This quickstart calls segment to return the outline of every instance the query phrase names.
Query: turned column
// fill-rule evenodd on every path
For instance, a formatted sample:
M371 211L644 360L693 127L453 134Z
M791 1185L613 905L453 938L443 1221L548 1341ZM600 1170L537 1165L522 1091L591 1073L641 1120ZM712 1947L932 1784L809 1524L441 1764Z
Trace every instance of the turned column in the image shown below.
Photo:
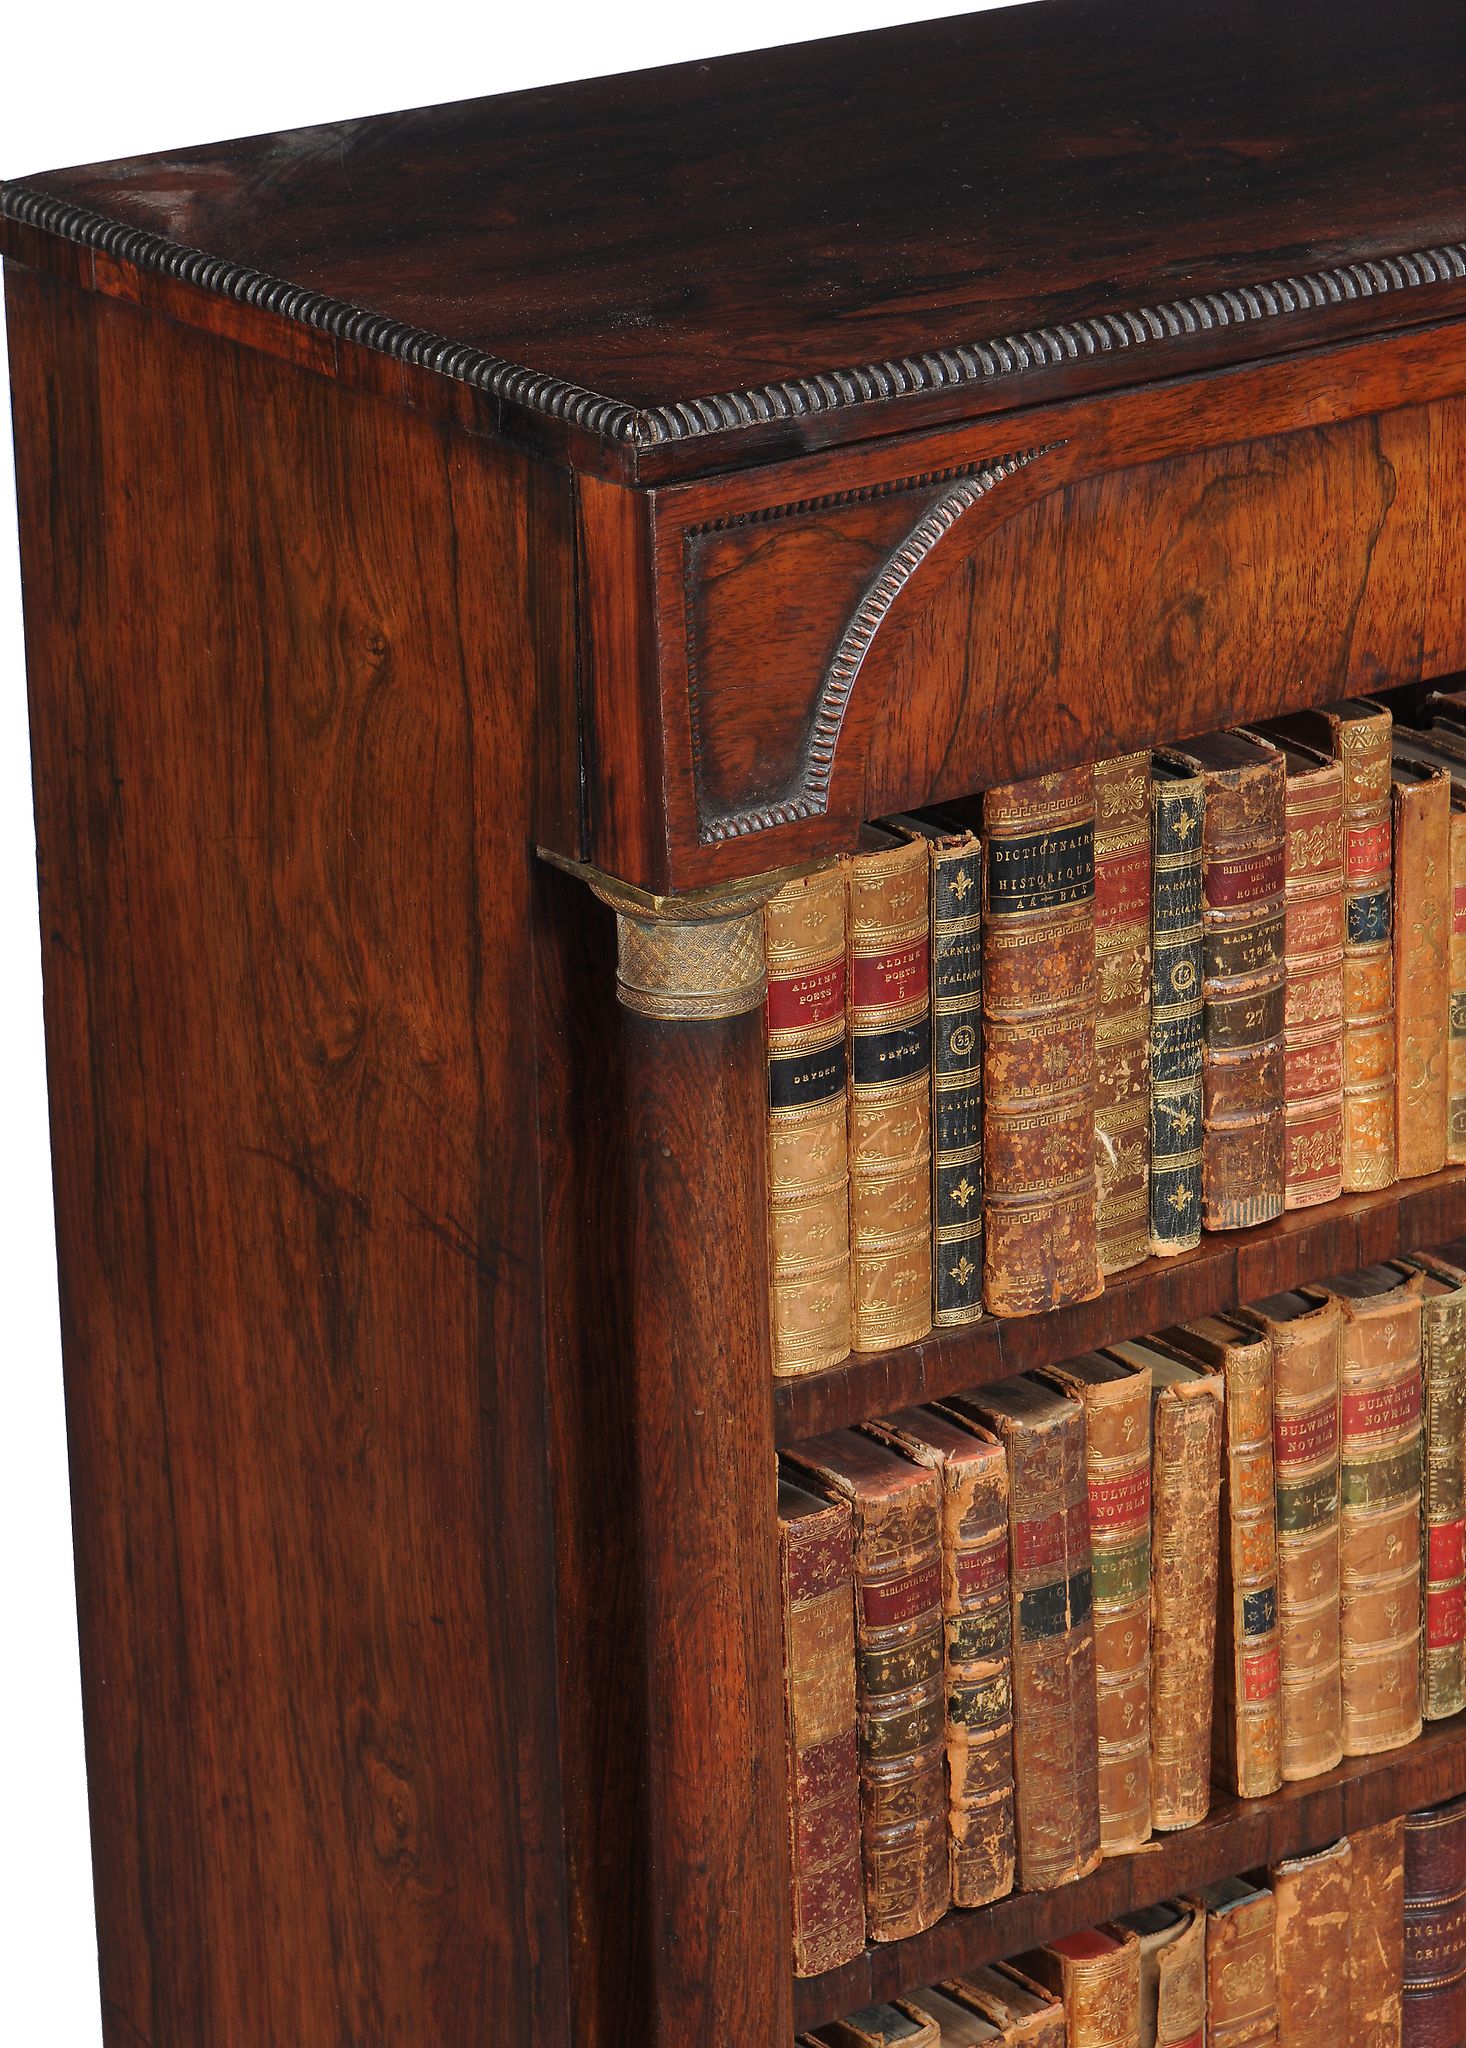
M626 1221L633 1303L630 1369L644 1606L649 1836L649 1917L655 2009L644 2037L664 2048L706 2043L741 2048L787 2048L793 2032L774 1445L765 1212L764 904L777 881L675 899L654 899L597 876L590 885L616 911L632 1212Z

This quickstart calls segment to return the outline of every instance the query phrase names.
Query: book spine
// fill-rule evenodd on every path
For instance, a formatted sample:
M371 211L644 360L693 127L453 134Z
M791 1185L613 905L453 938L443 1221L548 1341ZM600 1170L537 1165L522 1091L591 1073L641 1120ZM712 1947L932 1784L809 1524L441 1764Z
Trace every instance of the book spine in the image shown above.
M786 1732L788 1749L795 1972L811 1976L854 1959L864 1946L865 1935L856 1726L852 1535L851 1508L842 1500L823 1513L781 1523L781 1566L784 1602Z
M945 1750L944 1661L941 1587L940 1482L933 1471L926 1486L905 1488L889 1501L866 1501L856 1529L857 1702L867 1934L871 1941L898 1940L929 1927L947 1908L950 1897Z
M1351 1864L1347 1838L1322 1851L1277 1863L1270 1872L1275 1901L1275 1969L1279 2016L1279 2040L1289 2048L1339 2048L1343 1979L1348 1980L1347 1937Z
M1206 1985L1205 1913L1192 1907L1190 1924L1159 1951L1156 1961L1158 1979L1155 2048L1205 2048Z
M874 1350L913 1342L931 1327L929 914L927 856L923 843L905 842L847 859L849 918L849 1016L852 1342L855 1350Z
M1341 1504L1340 1543L1343 1754L1347 1757L1375 1754L1412 1740L1421 1730L1420 1681L1421 1319L1417 1281L1406 1292L1367 1300L1344 1298L1341 1352Z
M1466 1795L1404 1817L1404 1987L1402 2039L1411 2048L1453 2048L1466 2039Z
M836 867L786 883L766 906L769 1218L774 1373L782 1376L829 1368L849 1355L851 1334L846 1016L846 914L844 879Z
M1282 1213L1284 1194L1283 1030L1285 990L1284 907L1285 774L1281 756L1242 769L1207 773L1203 843L1203 1223L1210 1229L1244 1228L1272 1220Z
M1074 1385L1085 1406L1089 1525L1091 1545L1097 1711L1100 1837L1103 1853L1118 1854L1141 1846L1151 1835L1150 1718L1151 1480L1150 1390L1146 1374L1138 1373L1129 1381Z
M974 1321L982 1312L983 1226L981 935L982 854L980 841L972 835L960 845L931 844L932 1009L933 1013L933 1106L934 1324L946 1327Z
M984 924L984 1161L986 1190L985 1301L995 1315L1033 1314L1098 1294L1101 1285L1096 1234L1095 1123L1094 799L1092 769L1082 768L989 792L985 799Z
M1092 1594L1082 1411L1076 1401L1069 1417L1041 1428L1008 1427L1013 1626L1014 1760L1019 1880L1025 1890L1049 1890L1093 1869L1100 1858Z
M1222 1420L1222 1389L1213 1375L1158 1390L1153 1405L1153 1493L1154 1501L1151 1672L1151 1820L1157 1830L1190 1826L1204 1817L1210 1805L1213 1675L1215 1655Z
M1150 1250L1159 1256L1180 1252L1199 1244L1201 1228L1202 1105L1202 850L1204 785L1200 775L1181 780L1157 780L1153 788L1150 1178Z
M1225 1441L1221 1624L1227 1634L1218 1659L1223 1678L1218 1748L1234 1790L1245 1799L1277 1791L1282 1779L1281 1730L1281 1658L1278 1622L1278 1586L1273 1439L1273 1376L1271 1347L1265 1342L1229 1348L1223 1371Z
M1022 1959L1024 1968L1034 1970L1041 1982L1062 1993L1070 2048L1139 2048L1141 2015L1140 1952L1138 1939L1130 1930L1114 1927L1101 1930L1117 1937L1119 1945L1085 1957L1063 1952L1061 1947L1039 1950Z
M1013 1723L1007 1469L1002 1447L993 1443L987 1454L947 1463L950 1480L944 1503L943 1586L946 1645L947 1728L952 1904L976 1908L1012 1891L1016 1857L1013 1779Z
M1423 1713L1426 1719L1448 1718L1466 1707L1466 1288L1448 1295L1428 1296L1422 1301L1425 1437L1423 1488L1422 1567L1425 1606L1422 1661Z
M1450 897L1450 783L1443 771L1426 781L1394 786L1394 973L1396 996L1395 1090L1397 1175L1410 1179L1437 1172L1445 1165L1448 1116L1449 945L1452 916Z
M1391 716L1383 711L1373 718L1335 722L1335 750L1343 765L1346 830L1346 873L1344 1189L1364 1192L1389 1186L1396 1177L1392 915Z
M1404 1824L1401 1816L1349 1836L1351 1877L1349 1929L1349 2048L1398 2048L1401 2043L1404 1915Z
M1275 1901L1270 1891L1260 1891L1255 1898L1243 1900L1223 1911L1210 1913L1207 1920L1207 2040L1210 2048L1276 2048L1278 2020L1274 1939Z
M1448 1135L1448 1164L1466 1164L1466 810L1452 811L1450 833L1451 857L1451 935L1449 949Z
M1100 1264L1106 1275L1140 1262L1149 1251L1150 1110L1151 768L1148 751L1099 763L1094 770L1096 817L1094 849L1097 994L1096 1051L1097 1225Z
M1342 1758L1339 1544L1339 1310L1333 1303L1297 1322L1273 1326L1274 1390L1274 1455L1276 1486L1282 1775L1286 1781L1302 1780L1335 1767Z
M1300 1208L1333 1199L1341 1192L1343 1167L1344 877L1343 776L1338 762L1288 779L1286 784L1285 999L1284 1012L1285 1208Z

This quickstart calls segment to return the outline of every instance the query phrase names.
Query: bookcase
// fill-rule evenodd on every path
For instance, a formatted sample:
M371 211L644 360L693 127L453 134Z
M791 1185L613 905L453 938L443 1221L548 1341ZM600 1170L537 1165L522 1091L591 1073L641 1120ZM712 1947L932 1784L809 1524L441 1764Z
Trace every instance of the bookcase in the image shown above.
M783 875L852 848L861 820L1222 725L1466 669L1466 54L1452 0L1297 0L1266 10L1235 0L1048 0L996 14L34 176L0 196L14 381L63 1319L103 2002L109 2045L454 2048L478 2040L771 2048L857 2005L1466 1789L1466 1727L1438 1722L1414 1746L1239 1805L1055 1893L1015 1896L797 1984L790 1967L774 1452L800 1437L1466 1231L1466 1171L1350 1197L1125 1273L1080 1307L957 1330L776 1386L771 1373L765 1219L762 905Z

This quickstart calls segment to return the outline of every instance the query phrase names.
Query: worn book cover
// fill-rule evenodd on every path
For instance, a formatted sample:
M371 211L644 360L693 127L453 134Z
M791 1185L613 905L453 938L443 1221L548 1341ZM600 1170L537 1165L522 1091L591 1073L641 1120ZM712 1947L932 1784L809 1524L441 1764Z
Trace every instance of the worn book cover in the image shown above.
M1228 1877L1204 1889L1198 1902L1206 1911L1207 2018L1205 2039L1210 2048L1276 2048L1279 2039L1275 1953L1275 1902L1271 1890L1241 1877Z
M1240 1308L1238 1320L1265 1333L1272 1345L1278 1589L1282 1776L1288 1781L1305 1779L1336 1767L1342 1756L1339 1542L1339 1391L1341 1312L1338 1304L1291 1291Z
M1466 1794L1404 1816L1404 1894L1403 2039L1409 2048L1452 2048L1466 2040Z
M1445 769L1451 780L1450 845L1450 906L1448 948L1447 1124L1447 1161L1451 1164L1466 1163L1466 734L1438 724L1421 733L1395 726L1393 749L1397 756Z
M983 918L984 1024L985 1301L996 1315L1032 1314L1096 1295L1101 1285L1096 1226L1095 1071L1094 787L1092 769L1085 767L990 791L983 798L985 841Z
M1425 1448L1422 1487L1422 1575L1424 1606L1421 1708L1426 1719L1444 1719L1466 1708L1466 1244L1442 1246L1437 1253L1415 1254L1410 1262L1422 1271L1422 1340Z
M1007 1962L977 1967L964 1977L945 1980L940 1988L951 1998L981 2015L995 2029L1002 2048L1067 2048L1067 2029L1062 2003Z
M1191 1901L1167 1901L1120 1915L1118 1924L1135 1933L1139 1944L1140 1982L1139 2040L1142 2048L1202 2048L1206 2021L1205 1911Z
M849 1147L851 1186L852 1342L856 1350L878 1350L915 1341L931 1327L930 1045L928 865L924 846L870 826L862 828L861 851L844 861L848 907Z
M1008 1459L1013 1655L1015 1785L1019 1884L1026 1890L1048 1890L1094 1868L1100 1858L1094 1644L1083 1408L1077 1400L1033 1378L1020 1377L993 1384L943 1405L961 1420L974 1420L999 1435Z
M1151 1457L1151 1378L1146 1370L1097 1352L1084 1354L1043 1375L1077 1396L1084 1406L1094 1619L1101 1847L1106 1855L1129 1852L1149 1839L1151 1831L1150 1736Z
M899 1940L934 1924L950 1901L946 1781L941 1560L941 1486L937 1475L855 1430L838 1430L808 1439L784 1457L793 1474L805 1473L851 1506L853 1518L856 1640L856 1702L867 1935L873 1941Z
M838 865L788 881L766 905L769 1231L774 1371L781 1376L828 1368L847 1357L851 1344L846 1014L846 888Z
M1008 1585L1008 1494L1006 1453L996 1437L972 1424L963 1426L933 1410L918 1407L867 1425L867 1432L936 1472L942 1488L942 1586L945 1645L946 1733L952 1904L974 1908L1009 1893L1015 1868L1012 1742L1011 1612Z
M1448 1047L1450 999L1449 961L1451 916L1451 783L1445 771L1396 754L1392 769L1394 852L1394 964L1396 995L1396 1051L1395 1062L1397 1174L1412 1179L1441 1170L1446 1161L1449 1083Z
M1097 985L1097 1223L1101 1267L1108 1275L1143 1260L1149 1249L1151 859L1151 769L1149 750L1099 762L1095 768L1095 913Z
M1349 2048L1400 2048L1402 2033L1402 2003L1404 1912L1403 1817L1396 1817L1376 1826L1350 1834L1349 2013Z
M1016 1959L1021 1970L1062 1997L1068 2028L1069 2048L1140 2048L1140 1944L1132 1929L1115 1922L1058 1939Z
M864 1947L865 1931L856 1722L852 1514L848 1502L815 1494L781 1472L778 1494L795 1974L813 1975L852 1960Z
M929 2013L938 2025L941 2048L995 2048L1005 2039L1000 2030L969 2004L938 1987L923 1987L916 1995L923 2010Z
M1344 1838L1321 1851L1280 1861L1271 1867L1270 1876L1275 1902L1274 1941L1280 2048L1340 2048L1341 2034L1348 2021L1348 1958L1351 1870L1350 1843Z
M1202 862L1204 783L1202 776L1160 755L1153 757L1152 890L1150 1250L1157 1255L1171 1255L1198 1245L1202 1226L1202 1011L1203 989Z
M914 1997L864 2009L816 2030L809 2039L827 2048L941 2048L941 2031L936 2017Z

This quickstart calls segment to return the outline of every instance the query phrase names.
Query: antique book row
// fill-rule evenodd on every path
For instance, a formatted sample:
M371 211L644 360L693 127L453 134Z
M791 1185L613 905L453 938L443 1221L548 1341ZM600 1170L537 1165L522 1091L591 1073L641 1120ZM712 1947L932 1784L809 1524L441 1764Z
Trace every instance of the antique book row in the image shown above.
M1466 694L1434 693L1408 729L1383 706L1355 702L1065 772L866 828L860 852L783 886L767 908L770 1236L775 1370L794 1375L990 1313L1028 1315L1098 1294L1107 1274L1197 1245L1202 1232L1263 1224L1284 1211L1466 1162Z
M1046 1891L1208 1814L1214 1781L1249 1799L1403 1743L1466 1704L1466 1441L1466 1240L1286 1293L925 1407L807 1439L782 1454L779 1492L795 1969L812 1975L931 1926L950 1907L977 1908L1014 1889Z
M1113 1922L853 2015L800 2038L800 2048L1175 2048L1457 2048L1466 2038L1466 1931L1459 1906L1466 1889L1466 1797L1376 1826L1261 1872L1222 1880L1197 1895L1132 1912Z

